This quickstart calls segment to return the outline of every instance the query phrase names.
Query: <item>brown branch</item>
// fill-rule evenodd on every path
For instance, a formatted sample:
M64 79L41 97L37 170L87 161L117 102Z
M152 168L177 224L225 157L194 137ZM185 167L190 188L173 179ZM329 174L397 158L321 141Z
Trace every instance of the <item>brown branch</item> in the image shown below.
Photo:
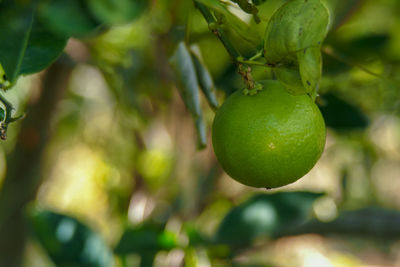
M40 171L45 148L51 135L51 129L50 124L53 117L55 108L64 94L69 77L72 69L71 65L63 63L59 60L50 67L44 77L42 91L40 97L28 107L27 115L22 123L16 146L14 150L7 160L7 174L0 193L0 266L21 266L26 240L27 228L23 210L26 204L34 199L37 190L41 181Z

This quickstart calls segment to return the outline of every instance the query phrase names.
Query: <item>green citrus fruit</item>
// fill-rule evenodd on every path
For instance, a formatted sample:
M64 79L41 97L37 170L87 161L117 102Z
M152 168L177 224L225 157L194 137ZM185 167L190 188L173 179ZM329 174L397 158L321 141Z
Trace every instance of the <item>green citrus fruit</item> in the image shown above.
M243 184L255 187L275 188L294 182L311 170L320 157L324 149L326 133L324 121L319 109L308 95L295 96L288 93L279 81L263 81L264 89L253 96L245 95L239 91L231 95L224 103L217 112L213 123L212 140L215 153L224 170L233 178Z

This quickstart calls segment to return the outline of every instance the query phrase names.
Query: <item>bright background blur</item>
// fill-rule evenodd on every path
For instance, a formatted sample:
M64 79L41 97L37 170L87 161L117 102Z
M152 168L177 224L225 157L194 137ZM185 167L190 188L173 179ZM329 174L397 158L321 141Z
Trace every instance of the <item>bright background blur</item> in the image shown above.
M244 87L225 49L216 37L210 33L204 20L189 1L154 0L138 19L130 23L113 27L98 36L84 41L70 39L64 52L76 62L67 83L67 90L51 114L51 136L40 156L40 172L41 182L31 209L49 210L75 218L99 234L110 251L120 245L121 237L127 230L156 225L154 232L158 239L165 237L169 245L154 250L154 266L400 266L400 89L400 2L396 0L364 1L326 0L334 18L344 22L328 36L324 50L333 49L343 60L324 54L324 72L317 101L325 117L328 126L326 147L322 157L312 171L296 183L271 191L253 189L237 183L221 170L212 151L210 132L214 112L202 98L202 106L208 131L208 144L204 150L198 150L196 132L193 121L176 88L168 62L175 43L184 33L183 25L187 25L187 39L201 54L216 83L218 98L221 104L227 93ZM306 221L321 224L298 233L296 227L290 229L291 234L259 236L244 246L203 242L191 243L193 232L205 239L212 240L222 221L229 211L254 196L293 191L305 191L325 193L312 203L310 215ZM16 113L21 113L40 96L41 81L46 72L20 78L16 87L4 95L16 106ZM58 266L37 238L29 237L24 266ZM9 128L9 140L0 145L0 174L6 177L8 156L17 144L20 121ZM128 253L113 253L112 260L114 266L139 266L146 252L127 249ZM259 6L262 23L254 26L262 34L271 15L285 0L269 0ZM233 42L247 55L255 54L255 49L237 40ZM252 20L232 3L230 10L252 25ZM254 68L254 77L261 79L271 75L266 69ZM134 238L139 247L148 240L140 234ZM23 169L25 163L13 157ZM377 74L371 75L358 66ZM237 227L236 232L247 230ZM187 13L191 18L187 23Z

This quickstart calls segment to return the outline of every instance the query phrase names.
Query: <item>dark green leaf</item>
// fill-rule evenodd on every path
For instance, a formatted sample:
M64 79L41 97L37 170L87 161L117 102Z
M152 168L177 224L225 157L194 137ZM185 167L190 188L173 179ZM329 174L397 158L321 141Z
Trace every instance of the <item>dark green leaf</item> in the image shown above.
M170 60L171 67L174 71L176 79L178 84L178 88L185 104L195 118L202 116L201 105L200 107L199 91L198 93L199 86L196 72L190 53L187 48L184 42L180 42L177 47L173 55Z
M332 94L326 94L322 96L322 104L320 104L320 109L325 121L326 125L335 129L336 130L347 130L364 129L368 126L369 122L367 117L359 108Z
M276 77L285 87L286 90L290 93L294 95L299 95L307 93L306 89L303 85L302 80L300 74L298 65L291 65L293 66L280 67L273 70Z
M171 233L163 231L162 229L148 225L145 225L134 228L127 228L124 232L119 242L115 248L115 253L120 254L131 254L136 253L140 254L149 253L154 253L160 250L169 250L175 248L177 245L177 241L175 235Z
M87 0L88 6L90 10L96 18L106 24L110 25L124 23L131 21L140 16L145 9L147 0L117 0L119 1L111 0Z
M2 108L0 108L0 122L3 121L4 121L5 117L5 110Z
M272 236L283 229L297 226L304 222L310 214L313 201L323 194L307 192L281 192L273 194L263 194L257 195L231 210L223 220L219 226L216 235L216 241L233 245L240 246L248 245L256 238Z
M112 253L99 235L77 220L71 217L50 211L44 211L34 210L30 217L30 221L34 235L57 266L80 266L103 267L113 266L113 260Z
M266 0L252 0L253 4L256 5L260 5L266 2Z
M201 89L206 97L207 100L211 107L215 109L218 108L218 103L217 98L215 92L215 86L212 78L211 75L208 70L203 64L197 57L197 56L192 53L192 58L195 66L198 79L200 86Z
M207 143L207 134L206 127L204 121L202 117L198 117L195 122L196 129L198 137L198 147L201 149L206 147Z
M58 37L47 31L43 28L33 16L34 10L30 5L23 8L16 5L0 9L0 25L0 61L4 68L7 78L11 83L15 82L19 75L25 74L29 74L41 71L53 62L62 52L66 44L67 39Z
M35 20L32 26L28 42L22 62L20 70L20 74L29 74L38 72L44 69L52 63L62 52L67 42L67 38L63 38L56 36L49 32L45 29Z
M398 226L400 223L400 214L398 211L379 208L377 207L369 207L358 210L342 212L336 219L330 222L321 222L316 220L312 220L299 227L296 229L291 229L280 234L280 236L285 235L294 235L310 233L325 234L339 234L343 235L347 238L350 234L351 236L372 237L376 237L394 239L398 239L400 236L400 229Z
M33 7L30 5L26 5L22 6L17 4L11 5L2 4L0 7L0 61L3 67L8 80L12 83L14 83L19 74L27 43L29 39L29 35L33 22Z
M56 35L64 37L86 37L94 34L100 25L91 15L87 9L84 0L44 0L40 2L39 9L39 13L41 21L44 25Z

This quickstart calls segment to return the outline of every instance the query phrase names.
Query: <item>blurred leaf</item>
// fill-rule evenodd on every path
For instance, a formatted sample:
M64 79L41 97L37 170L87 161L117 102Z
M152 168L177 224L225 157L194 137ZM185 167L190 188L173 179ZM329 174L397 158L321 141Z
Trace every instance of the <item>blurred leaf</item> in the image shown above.
M95 17L100 21L106 24L110 25L124 23L131 21L140 16L145 9L147 0L93 0L92 0L87 0L88 6Z
M335 6L334 15L332 25L333 25L332 29L338 29L344 23L349 19L356 9L360 7L365 1L363 0L344 0L339 1L333 1Z
M310 214L313 201L323 194L307 192L280 192L273 194L260 194L255 196L238 206L232 209L223 220L219 226L216 235L216 241L220 243L225 243L238 246L242 246L250 244L256 238L272 236L283 229L296 227L304 222Z
M390 40L390 36L386 34L372 34L345 41L342 41L334 35L329 38L326 43L327 43L342 54L351 58L352 61L358 61L357 63L363 64L363 62L370 61L378 57L385 59L387 50L387 46ZM348 71L352 67L349 65L344 63L329 55L324 54L323 62L324 66L324 74L335 75Z
M260 5L266 2L266 0L252 0L253 4L256 5Z
M323 61L322 59L323 65L323 72L324 76L331 75L333 76L345 72L349 71L351 68L352 67L348 64L344 63L333 57L332 56L325 53L322 54L323 58Z
M181 94L183 101L194 117L198 117L202 115L198 90L199 88L196 72L192 59L188 50L184 42L180 42L177 47L173 55L170 60L171 65L178 83L178 88Z
M215 109L218 108L218 103L217 98L215 92L215 86L212 78L211 75L208 70L194 53L192 53L192 57L196 70L197 76L200 86L201 89L206 97L207 100L211 107Z
M203 116L200 104L199 90L199 84L196 71L192 57L184 42L180 42L177 47L173 55L170 60L170 65L174 71L180 93L185 104L191 113L195 121L195 126L198 136L199 143L199 147L201 148L205 147L207 142L206 137L206 130L205 125L203 120Z
M4 68L7 78L11 83L15 82L19 75L25 74L29 74L41 71L51 64L62 52L66 44L67 39L57 37L43 29L33 15L34 11L32 6L8 5L0 6L0 23L3 27L0 26L0 61Z
M317 220L312 220L299 227L296 229L290 229L280 234L280 236L287 235L295 235L308 233L327 234L340 234L346 237L350 235L354 236L355 235L365 237L377 237L394 239L398 239L400 236L400 229L398 226L400 223L400 212L376 207L368 207L362 209L342 212L335 220L328 222L321 222Z
M39 15L42 23L56 35L64 37L85 37L94 33L99 26L101 24L95 20L87 10L85 4L85 0L42 0L39 5Z
M209 241L206 236L205 236L200 232L198 230L195 226L190 224L186 224L185 226L186 234L189 240L189 246L192 246L203 245L207 243L209 243Z
M329 93L322 96L322 104L320 104L320 109L325 121L326 125L335 129L336 130L346 130L365 129L369 125L369 121L366 115L359 109L353 105L338 97L330 93Z
M5 118L5 110L2 108L0 108L0 122L2 122Z
M126 228L119 242L114 249L115 253L120 254L131 254L136 253L140 254L147 253L155 253L160 250L170 250L178 246L176 238L174 234L152 226L148 225L144 225L134 228Z
M30 217L30 221L34 235L57 266L82 266L105 267L113 266L113 258L112 253L99 235L77 220L71 217L50 211L44 211L34 210Z
M198 117L195 122L196 129L198 136L198 147L201 149L206 147L207 143L207 133L206 126L204 122L203 117Z

